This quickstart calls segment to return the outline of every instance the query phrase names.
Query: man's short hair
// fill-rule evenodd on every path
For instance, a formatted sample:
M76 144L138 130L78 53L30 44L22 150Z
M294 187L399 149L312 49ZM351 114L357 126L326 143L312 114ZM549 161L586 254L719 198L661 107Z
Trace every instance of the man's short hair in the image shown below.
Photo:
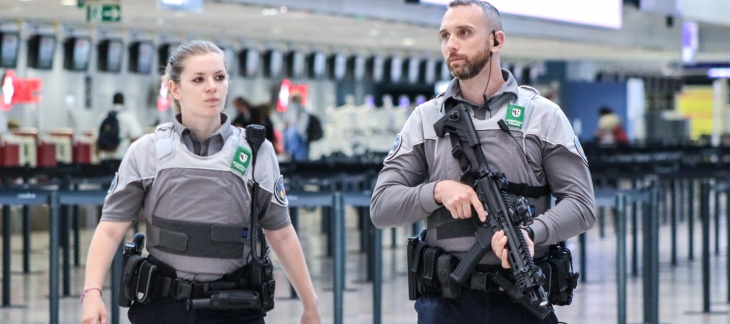
M483 11L487 20L487 26L491 29L487 32L498 31L503 31L503 25L500 13L499 13L498 9L488 2L487 1L473 0L454 0L449 3L448 7L451 8L459 6L463 6L476 5L482 8Z

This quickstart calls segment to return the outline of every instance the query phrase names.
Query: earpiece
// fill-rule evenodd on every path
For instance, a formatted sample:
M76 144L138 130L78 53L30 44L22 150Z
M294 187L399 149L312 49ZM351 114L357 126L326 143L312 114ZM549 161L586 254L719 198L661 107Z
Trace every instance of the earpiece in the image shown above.
M500 44L498 40L495 38L493 44L493 46L498 46Z
M492 32L494 38L493 45L494 46L499 46L500 42L497 40L496 36L496 32L494 29Z

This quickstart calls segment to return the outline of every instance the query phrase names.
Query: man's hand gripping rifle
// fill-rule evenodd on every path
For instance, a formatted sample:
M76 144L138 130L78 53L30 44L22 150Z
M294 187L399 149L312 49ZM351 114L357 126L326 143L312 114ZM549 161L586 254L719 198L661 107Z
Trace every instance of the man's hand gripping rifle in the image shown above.
M492 280L508 293L511 298L540 318L547 316L551 311L543 285L545 278L539 267L535 265L521 230L520 225L529 225L532 221L532 215L526 199L520 196L516 202L516 209L513 208L507 195L503 190L508 183L504 174L499 172L493 172L489 168L473 123L466 106L460 103L446 113L434 126L437 136L443 137L446 132L459 137L459 147L465 142L471 147L478 162L478 172L473 186L488 215L488 225L494 230L490 231L486 224L482 223L475 232L476 242L461 261L450 277L463 286L482 257L491 249L491 236L494 231L503 230L508 240L509 261L516 283L499 274ZM455 147L453 153L457 154L459 148Z

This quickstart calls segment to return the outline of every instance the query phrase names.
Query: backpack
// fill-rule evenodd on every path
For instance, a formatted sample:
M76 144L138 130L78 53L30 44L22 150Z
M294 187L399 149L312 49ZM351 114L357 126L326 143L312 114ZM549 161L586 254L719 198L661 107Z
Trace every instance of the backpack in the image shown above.
M308 114L309 118L306 131L307 139L309 142L316 141L322 139L324 131L323 130L321 120L316 116L312 114Z
M104 151L112 151L116 150L119 145L121 140L120 136L119 127L119 123L116 114L118 113L115 111L110 111L101 124L99 130L99 134L97 140L97 149Z

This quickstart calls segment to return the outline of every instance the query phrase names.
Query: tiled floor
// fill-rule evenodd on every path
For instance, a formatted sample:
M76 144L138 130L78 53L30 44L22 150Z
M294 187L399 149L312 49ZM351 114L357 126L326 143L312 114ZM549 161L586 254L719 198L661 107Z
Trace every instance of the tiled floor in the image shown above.
M725 230L721 231L720 255L711 254L711 313L703 313L701 257L699 235L701 226L695 225L695 261L687 260L686 224L680 224L679 264L673 268L669 263L669 226L663 225L660 230L660 270L658 274L660 282L660 323L730 323L727 299L727 251ZM599 238L598 229L594 228L588 234L588 268L584 274L588 281L580 284L571 306L557 308L558 318L568 323L583 323L600 324L617 323L617 304L615 272L616 241L611 228L607 229L605 237ZM18 233L12 237L11 307L0 308L0 323L45 323L49 322L48 303L48 232L34 232L32 239L31 274L21 274L21 237ZM398 229L397 248L392 248L389 229L384 234L382 323L416 323L416 316L412 302L407 300L407 287L404 262L406 229ZM344 295L344 324L372 323L372 285L365 281L365 255L359 252L359 236L355 214L350 210L347 217L347 240L346 289ZM332 260L325 255L325 241L320 233L320 219L317 213L302 211L300 236L319 297L323 323L333 323ZM278 271L276 308L267 317L267 323L297 323L301 308L298 301L289 299L289 287L281 270ZM73 296L62 298L60 304L60 323L79 323L81 308L77 297L83 283L83 266L72 270L71 286ZM629 275L627 293L628 323L643 323L641 278ZM83 264L86 251L92 230L83 230L81 238L81 259ZM568 246L573 249L576 268L579 261L577 240L572 240ZM122 309L121 323L127 323L126 310ZM105 298L108 306L110 302L107 282ZM723 216L721 228L725 228Z

